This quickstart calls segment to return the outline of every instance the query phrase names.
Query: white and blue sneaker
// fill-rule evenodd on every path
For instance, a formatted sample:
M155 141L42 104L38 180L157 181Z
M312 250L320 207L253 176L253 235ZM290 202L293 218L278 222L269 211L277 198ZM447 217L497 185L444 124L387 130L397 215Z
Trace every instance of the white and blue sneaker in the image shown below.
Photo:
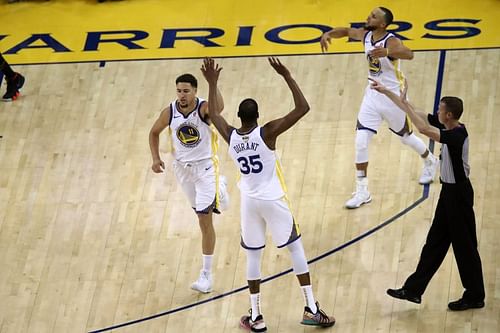
M198 291L202 293L208 293L212 291L212 280L210 272L201 269L199 278L194 282L192 283L191 288L192 289Z

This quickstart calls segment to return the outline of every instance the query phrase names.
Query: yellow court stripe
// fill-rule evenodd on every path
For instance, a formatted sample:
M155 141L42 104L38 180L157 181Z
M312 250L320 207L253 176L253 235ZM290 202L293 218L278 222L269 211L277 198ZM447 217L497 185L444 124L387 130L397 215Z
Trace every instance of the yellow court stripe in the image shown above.
M122 1L97 4L91 1L58 0L47 2L24 2L8 5L4 3L0 4L0 49L13 64L119 60L184 58L196 57L253 56L275 54L315 54L320 52L318 39L322 32L334 26L361 26L373 8L379 5L379 1L359 0L338 2L332 1L275 0L235 1L228 0L180 2L158 0ZM500 47L499 28L497 17L500 10L500 0L484 0L474 2L462 0L446 0L438 1L423 0L416 2L403 1L390 3L390 7L395 17L395 23L391 26L412 50L437 49L484 48ZM330 52L362 52L362 43L348 42L346 38L333 41Z

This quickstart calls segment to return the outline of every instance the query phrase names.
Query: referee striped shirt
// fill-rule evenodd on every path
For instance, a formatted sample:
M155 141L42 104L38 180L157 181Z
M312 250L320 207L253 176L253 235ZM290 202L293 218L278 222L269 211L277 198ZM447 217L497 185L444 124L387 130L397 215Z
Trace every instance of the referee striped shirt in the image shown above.
M439 122L437 115L429 114L428 116L428 120L431 125L440 129L440 140L442 144L440 158L440 179L442 183L452 184L461 183L468 179L470 171L470 167L468 163L469 157L469 142L468 133L464 124L459 123L459 125L452 129L446 129L444 125Z

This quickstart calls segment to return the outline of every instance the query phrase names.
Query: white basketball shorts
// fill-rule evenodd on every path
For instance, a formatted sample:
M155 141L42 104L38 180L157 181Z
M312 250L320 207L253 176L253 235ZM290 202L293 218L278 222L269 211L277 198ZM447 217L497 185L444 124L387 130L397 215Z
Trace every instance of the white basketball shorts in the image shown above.
M259 249L265 247L266 231L267 226L270 230L274 244L278 247L283 247L287 245L300 237L298 225L296 225L288 204L285 198L274 200L261 200L249 197L242 193L241 196L241 247L248 249Z
M173 170L178 182L196 213L208 213L215 207L215 203L217 190L217 172L215 162L211 159L207 159L195 162L181 162L174 160L173 165Z
M370 130L376 133L378 130L383 120L385 120L388 124L390 129L397 134L403 130L407 121L408 121L408 127L410 124L404 111L403 111L386 96L368 87L367 86L358 116L358 129L365 129Z

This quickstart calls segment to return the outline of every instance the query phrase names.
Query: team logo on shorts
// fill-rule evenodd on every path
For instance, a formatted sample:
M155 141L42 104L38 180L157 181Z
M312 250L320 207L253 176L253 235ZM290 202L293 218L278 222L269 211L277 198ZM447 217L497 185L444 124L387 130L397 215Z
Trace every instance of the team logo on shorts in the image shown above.
M378 58L374 58L369 55L367 57L369 67L369 71L371 75L377 76L380 74L381 70L381 63L379 59Z
M195 146L199 143L200 139L200 134L196 127L195 127L190 124L185 124L178 128L178 129L176 133L178 138L182 145L183 145L187 147L191 147Z

